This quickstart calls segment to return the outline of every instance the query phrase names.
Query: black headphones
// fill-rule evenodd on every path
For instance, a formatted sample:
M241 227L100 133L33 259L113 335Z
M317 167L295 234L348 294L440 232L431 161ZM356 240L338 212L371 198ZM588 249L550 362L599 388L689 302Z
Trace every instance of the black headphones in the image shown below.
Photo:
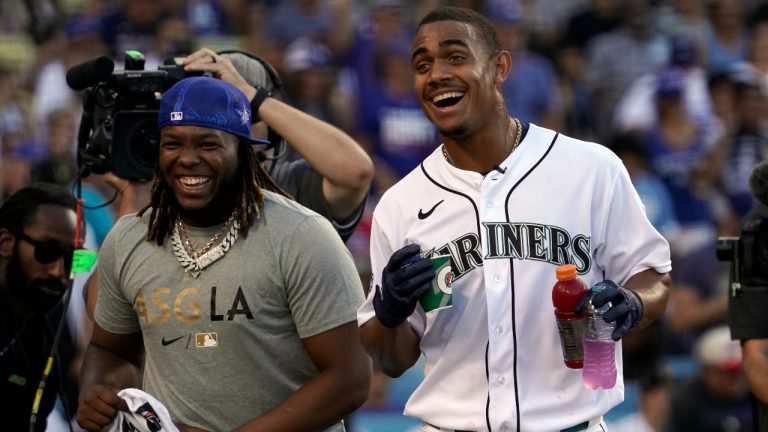
M279 100L285 101L285 95L283 89L283 83L278 73L270 63L260 56L243 50L230 49L219 51L217 55L236 54L240 54L259 63L267 73L267 77L270 81L272 85L271 94ZM287 149L285 139L269 126L267 140L271 143L267 146L267 150L274 149L273 153L270 157L262 152L257 153L258 160L271 160L272 162L268 171L271 173L276 163L285 153ZM259 83L254 83L248 75L247 68L238 68L238 64L233 57L227 56L250 85L255 87Z

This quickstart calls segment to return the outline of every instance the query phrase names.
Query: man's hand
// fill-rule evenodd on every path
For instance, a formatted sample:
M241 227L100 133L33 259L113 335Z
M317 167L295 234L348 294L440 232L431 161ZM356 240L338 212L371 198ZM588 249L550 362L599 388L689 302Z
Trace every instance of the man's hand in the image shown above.
M616 322L616 327L612 335L613 340L618 341L632 328L642 320L644 309L643 303L638 294L631 290L623 287L610 280L606 280L594 285L604 287L603 291L596 293L589 289L582 297L576 305L575 310L578 313L583 313L590 299L596 308L601 307L610 301L611 307L604 313L604 319L608 322Z
M435 272L432 268L431 259L418 256L420 249L418 245L413 244L404 247L394 253L382 273L382 287L377 286L373 303L377 318L385 327L392 328L396 327L403 323L414 311L417 303L426 293L430 288L429 281L435 277Z
M96 385L91 387L85 396L80 399L76 416L77 422L83 429L90 431L98 431L108 427L117 414L118 410L125 411L129 410L124 400L118 396L116 392L102 385Z
M256 94L256 88L250 85L242 75L238 71L232 63L230 59L225 56L216 54L215 52L207 48L201 48L183 59L182 63L186 71L193 72L208 72L214 77L231 84L241 90L246 96L249 101L253 99Z

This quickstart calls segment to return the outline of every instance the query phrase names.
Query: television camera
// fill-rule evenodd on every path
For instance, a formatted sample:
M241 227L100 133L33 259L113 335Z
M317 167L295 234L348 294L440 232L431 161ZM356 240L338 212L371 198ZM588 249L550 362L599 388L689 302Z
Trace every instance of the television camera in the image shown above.
M157 126L157 119L161 94L177 82L193 74L185 73L182 65L169 61L154 70L144 70L145 60L144 55L137 51L126 51L124 70L114 70L114 61L107 57L101 57L72 67L66 74L67 83L73 90L85 90L83 98L83 110L78 136L78 166L85 177L91 173L102 174L112 170L119 177L130 180L144 181L152 178L157 159L160 135Z

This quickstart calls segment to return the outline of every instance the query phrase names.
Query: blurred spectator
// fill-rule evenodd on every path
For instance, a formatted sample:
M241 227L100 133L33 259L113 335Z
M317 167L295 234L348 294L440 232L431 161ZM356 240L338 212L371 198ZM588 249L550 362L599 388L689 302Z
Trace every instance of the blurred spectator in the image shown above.
M750 33L748 54L746 60L734 63L727 71L733 76L736 81L751 82L759 85L764 94L768 94L768 22L762 22L755 25Z
M69 88L66 82L66 73L69 68L107 53L106 47L100 39L98 18L90 13L78 13L68 18L62 30L37 48L35 60L27 70L26 89L32 93L32 111L33 130L36 138L44 140L48 137L47 127L50 113L59 110L78 110L81 103L79 95Z
M572 15L583 8L590 0L485 0L485 6L491 10L497 10L504 7L513 8L520 7L524 9L525 19L531 38L530 43L531 49L549 55L557 45L561 30L565 26ZM488 15L490 19L493 15Z
M669 408L671 396L674 384L674 378L668 370L660 365L654 365L648 374L639 379L640 393L636 411L613 423L609 422L608 427L609 431L624 432L666 432L665 427L668 421L670 408Z
M649 155L653 171L661 177L672 197L676 217L680 225L680 230L675 237L669 239L673 255L681 256L713 238L717 231L716 203L720 197L713 191L713 186L719 177L722 147L716 138L709 135L688 116L683 104L685 87L682 76L673 70L660 77L656 91L656 102L658 123L655 127L645 130L642 139Z
M735 99L737 128L733 137L721 172L722 184L736 215L739 219L743 218L752 207L755 202L749 188L749 177L755 165L761 161L768 159L768 138L766 131L767 99L762 86L747 82L740 82L735 84Z
M114 7L100 18L100 34L110 53L118 65L123 64L126 50L135 50L144 54L147 59L145 69L153 69L163 62L161 57L155 54L154 41L158 25L166 13L163 3L155 0L118 0Z
M692 41L698 50L703 50L705 41L711 30L707 15L706 2L701 0L668 0L670 1L660 3L655 9L653 19L655 27L660 33L668 37L683 37Z
M724 136L728 137L735 133L737 118L735 100L735 84L730 74L724 72L710 75L708 79L708 91L712 104L714 114L723 128Z
M165 16L159 20L155 29L153 36L153 42L151 50L148 54L150 63L150 66L145 66L145 69L152 68L156 68L159 64L164 64L175 57L183 57L196 50L195 41L188 22L182 18L171 16Z
M588 65L587 70L598 142L608 142L612 131L611 127L614 110L622 94L633 81L643 75L656 71L668 61L668 44L662 36L654 32L650 24L648 0L621 0L620 5L623 15L621 25L616 29L595 38L588 48L587 53Z
M652 171L648 152L641 142L638 133L628 132L616 136L609 146L623 162L630 176L631 180L643 203L649 220L656 229L666 237L674 236L680 227L675 214L672 199L666 186L656 173Z
M47 128L48 138L44 144L47 149L47 157L37 163L31 168L30 181L51 183L70 188L79 177L76 156L77 149L74 113L70 110L59 109L50 114ZM88 239L94 248L99 248L115 220L114 211L109 206L103 205L107 200L97 186L101 180L100 176L89 176L81 185L81 194L78 198L84 198L83 214L88 228Z
M684 82L684 103L688 116L701 126L708 129L710 134L723 134L722 128L713 112L711 100L707 85L707 73L700 65L697 47L691 39L681 36L675 36L670 41L671 54L669 63L658 70L644 75L633 81L623 94L616 108L614 116L614 123L617 130L622 131L634 129L647 129L658 122L655 99L656 91L661 77L666 74L675 73L680 75Z
M619 24L619 0L590 0L588 6L571 16L563 35L563 41L578 48L580 50L584 50L594 37L614 30Z
M586 66L581 51L574 45L564 42L556 52L556 64L558 75L558 98L561 102L562 118L562 129L564 134L588 141L595 141L594 130L590 98L586 80Z
M186 23L189 27L192 34L197 37L206 36L215 36L230 35L233 31L226 13L228 4L236 3L235 8L239 7L242 8L242 1L220 0L165 0L161 3L165 4L166 11Z
M561 106L558 96L557 75L550 60L527 49L528 35L521 7L510 4L499 5L493 4L483 13L490 18L496 29L502 48L508 50L512 56L512 67L501 89L509 112L522 121L553 129L560 129L562 123Z
M49 114L46 130L48 135L43 145L46 150L47 157L34 165L31 171L31 180L52 183L65 186L75 179L77 170L75 154L76 146L75 139L76 119L72 110L62 109L56 109Z
M265 23L264 35L267 40L274 40L283 48L302 36L307 36L325 41L335 55L344 53L350 45L355 31L350 18L351 12L351 0L285 0L279 2L269 10Z
M0 188L0 201L25 185L29 179L29 161L33 155L24 155L24 150L20 144L27 133L27 120L19 101L19 90L15 72L0 63Z
M748 45L748 40L744 24L744 10L745 6L743 0L711 0L709 4L709 15L711 26L711 30L705 42L706 46L707 70L711 73L727 72L733 65L745 59L747 55Z
M711 329L700 336L696 343L694 353L700 367L699 371L676 390L673 396L670 411L669 431L722 432L743 432L752 431L752 413L748 389L741 368L741 354L739 343L731 340L728 327L724 325Z
M338 112L333 105L336 86L336 69L332 63L332 54L326 45L307 37L301 37L290 44L286 49L283 61L283 79L287 98L297 108L313 116L334 124L339 124L345 120Z
M727 315L727 293L729 270L728 263L718 261L715 252L715 237L686 254L679 257L675 262L675 267L672 271L672 284L670 290L670 297L665 318L666 331L665 336L664 353L668 355L690 355L697 338L705 331L715 326L725 324Z
M401 178L416 167L429 154L434 150L439 140L436 129L427 119L413 93L413 89L410 58L410 47L399 44L391 44L380 49L373 58L374 69L377 73L371 86L360 90L360 98L357 104L359 108L359 131L363 136L360 141L366 144L374 162L375 170L372 195L379 196Z
M375 85L379 72L375 69L378 65L374 60L375 56L383 50L398 46L404 51L410 49L411 30L406 9L399 0L374 0L368 15L361 20L355 31L354 42L346 56L345 62L354 73L361 92Z

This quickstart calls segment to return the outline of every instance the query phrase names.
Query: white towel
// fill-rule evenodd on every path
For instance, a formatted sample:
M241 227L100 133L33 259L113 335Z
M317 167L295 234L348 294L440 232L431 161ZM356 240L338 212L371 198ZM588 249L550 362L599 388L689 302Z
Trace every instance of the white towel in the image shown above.
M110 432L180 432L172 421L166 407L152 396L141 390L133 388L128 388L120 391L118 396L125 400L130 412L120 411L113 421L110 428Z

